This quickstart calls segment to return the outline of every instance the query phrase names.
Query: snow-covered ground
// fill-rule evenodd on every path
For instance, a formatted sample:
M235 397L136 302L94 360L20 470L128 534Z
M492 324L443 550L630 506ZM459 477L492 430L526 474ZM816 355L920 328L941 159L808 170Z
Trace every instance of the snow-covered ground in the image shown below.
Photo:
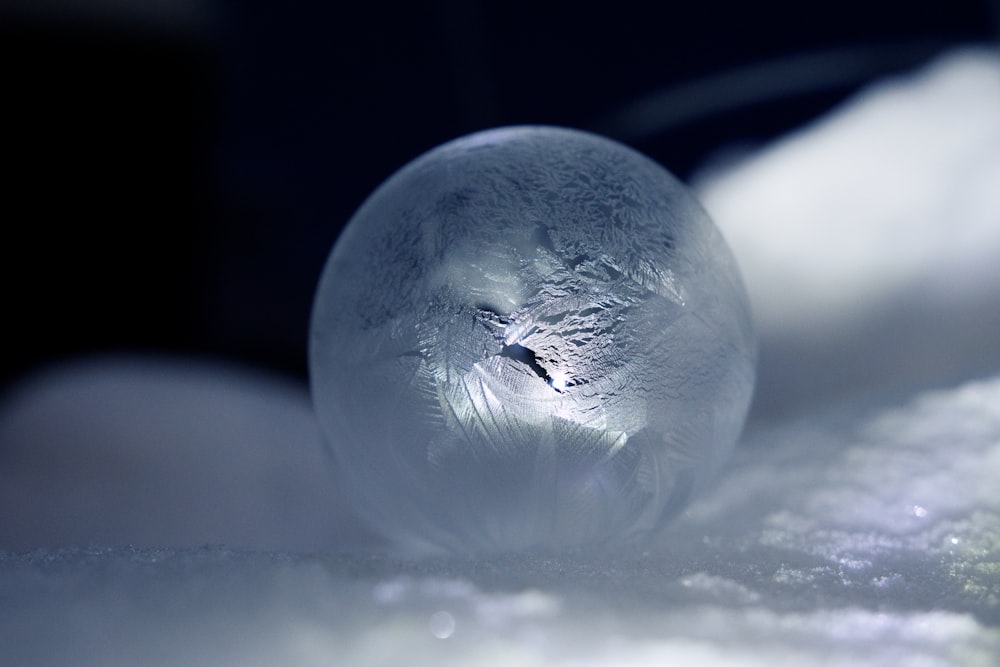
M223 548L97 548L42 549L0 557L0 650L7 664L304 665L654 665L671 664L770 665L995 665L1000 646L1000 376L949 390L922 393L891 405L856 407L809 415L751 432L724 476L653 546L643 553L579 554L557 558L518 556L480 560L406 560L361 550L302 555Z
M969 50L950 53L910 76L873 85L840 110L788 136L721 173L708 172L696 187L703 203L724 232L740 262L755 313L761 341L757 413L782 413L865 389L906 389L978 375L986 369L1000 369L1000 72L996 50Z
M305 390L255 372L204 362L112 356L58 367L29 379L0 403L0 639L1 664L480 665L994 665L1000 662L1000 261L1000 57L996 52L970 51L951 55L910 77L873 87L837 113L721 172L707 173L697 186L742 264L761 332L761 402L727 470L657 542L641 552L419 560L389 554L347 515L328 478Z

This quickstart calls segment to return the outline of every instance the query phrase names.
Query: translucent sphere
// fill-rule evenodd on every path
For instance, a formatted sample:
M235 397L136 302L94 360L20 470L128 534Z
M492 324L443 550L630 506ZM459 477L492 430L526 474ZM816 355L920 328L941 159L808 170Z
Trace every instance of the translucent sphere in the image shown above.
M580 131L547 127L512 127L478 133L447 143L414 160L386 181L359 209L334 247L319 283L311 322L310 365L314 402L338 479L359 515L378 531L406 548L475 552L558 549L586 545L616 545L648 538L723 464L740 433L754 384L755 344L747 298L733 259L717 229L683 185L653 161L618 143Z

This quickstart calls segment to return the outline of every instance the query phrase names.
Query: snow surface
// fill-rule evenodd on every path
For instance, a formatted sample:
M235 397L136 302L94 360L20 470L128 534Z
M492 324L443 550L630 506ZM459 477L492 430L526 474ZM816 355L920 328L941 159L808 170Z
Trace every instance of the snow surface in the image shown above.
M1000 442L1000 376L878 407L843 408L751 432L726 474L664 536L660 544L645 552L412 561L356 551L307 555L238 551L215 546L197 549L107 548L43 549L0 557L0 652L9 664L478 665L733 664L872 665L994 665L1000 652Z
M716 187L751 178L754 161L772 176L741 192L747 210L786 199L793 215L762 215L757 239L706 196L743 266L765 341L761 363L765 401L723 475L647 551L421 560L392 556L347 517L327 479L306 392L270 377L209 363L163 359L101 358L49 370L29 380L0 402L0 550L0 664L482 665L997 665L1000 661L1000 368L996 362L996 258L995 148L987 150L1000 115L977 112L1000 75L998 55L980 51L953 55L910 79L871 90L836 115L715 178ZM836 146L864 151L871 141L882 147L860 161L879 160L885 167L855 181L825 161ZM819 198L810 211L807 194L828 187L838 173L845 215L832 215L830 199ZM762 289L770 269L791 275L785 294ZM862 246L877 244L886 252L836 243L836 222ZM937 149L889 138L908 127ZM926 206L906 210L907 225L894 213L911 194ZM912 236L912 256L891 242ZM914 187L893 187L882 177L908 180Z
M76 361L34 375L5 397L0 415L0 548L18 550L75 544L194 547L209 543L248 549L312 550L331 547L331 536L350 527L350 522L330 510L341 505L327 473L327 465L306 388L257 372L215 362L162 357L108 356Z
M844 107L719 173L708 170L696 185L697 194L723 232L739 262L753 306L761 343L756 412L773 414L866 389L911 389L936 382L981 373L985 366L1000 370L1000 161L1000 59L996 50L968 49L949 54L912 75L874 84Z

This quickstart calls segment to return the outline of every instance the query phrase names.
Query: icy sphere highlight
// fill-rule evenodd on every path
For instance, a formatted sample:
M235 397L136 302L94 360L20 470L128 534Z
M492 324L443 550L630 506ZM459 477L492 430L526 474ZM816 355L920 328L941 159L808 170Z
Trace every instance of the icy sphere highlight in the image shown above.
M334 247L319 283L311 323L310 364L314 402L338 479L363 519L404 549L479 552L553 550L586 545L618 545L650 538L724 462L741 430L754 383L755 345L746 295L731 254L708 216L680 183L655 162L616 142L578 131L546 127L513 127L483 132L452 141L416 159L387 180L359 209Z

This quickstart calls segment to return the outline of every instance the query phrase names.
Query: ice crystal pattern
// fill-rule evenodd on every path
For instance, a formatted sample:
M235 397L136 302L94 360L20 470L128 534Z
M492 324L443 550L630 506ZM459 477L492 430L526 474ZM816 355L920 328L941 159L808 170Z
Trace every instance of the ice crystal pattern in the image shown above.
M452 141L417 158L386 181L360 208L338 240L322 274L311 319L310 364L314 402L338 481L362 519L404 548L466 551L550 550L587 545L614 545L638 541L653 534L725 460L742 427L754 380L755 345L745 292L729 250L707 215L674 177L648 158L618 143L584 132L548 127L515 127L483 132Z

